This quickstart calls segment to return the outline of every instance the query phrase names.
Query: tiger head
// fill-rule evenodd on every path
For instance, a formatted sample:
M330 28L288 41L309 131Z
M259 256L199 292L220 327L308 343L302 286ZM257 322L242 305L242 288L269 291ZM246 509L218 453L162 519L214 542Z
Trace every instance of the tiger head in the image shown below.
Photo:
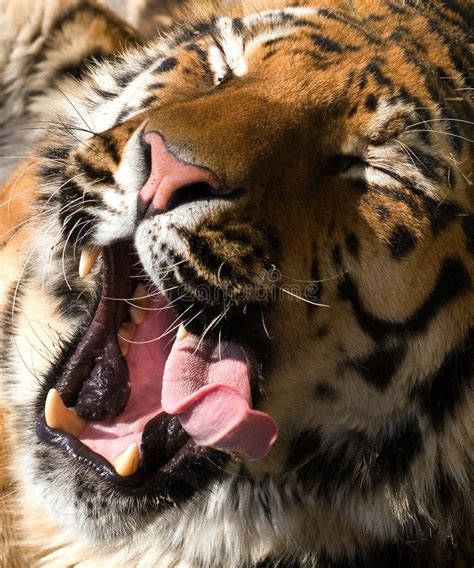
M453 12L445 25L453 46L441 42L436 13L426 16L409 7L397 8L411 18L409 28L397 25L396 6L356 14L312 6L304 6L196 20L165 38L93 69L70 100L63 102L57 129L40 144L37 170L40 183L33 257L17 291L16 335L26 334L38 353L33 366L40 380L34 383L19 360L12 393L23 385L16 403L24 439L23 458L34 473L35 491L64 523L100 540L128 543L133 533L141 534L142 550L167 543L169 554L215 562L199 542L208 537L231 567L285 547L344 554L396 538L406 529L400 510L416 510L418 526L434 516L439 467L461 487L468 457L459 431L467 425L468 338L472 317L473 240L468 105L463 99L448 103L465 84L459 67L463 48L455 39L461 19ZM36 305L53 336L23 331ZM238 555L227 540L231 534L249 546ZM457 384L449 391L446 376Z

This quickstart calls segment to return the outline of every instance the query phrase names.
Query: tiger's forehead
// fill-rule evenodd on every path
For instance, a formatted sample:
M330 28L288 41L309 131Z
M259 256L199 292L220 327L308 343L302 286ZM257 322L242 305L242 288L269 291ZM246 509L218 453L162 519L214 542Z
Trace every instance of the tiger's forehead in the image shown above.
M424 109L438 105L437 78L419 83L417 70L428 76L438 69L440 74L449 76L454 88L462 76L456 68L456 55L439 46L440 31L432 21L410 6L409 21L394 18L405 6L397 2L377 3L361 1L349 11L345 2L331 3L331 9L322 2L311 5L264 9L268 2L257 2L250 13L234 12L231 3L223 3L219 9L229 11L229 16L203 15L178 27L167 38L161 38L138 50L129 52L112 65L107 63L96 67L73 103L79 114L91 116L95 132L104 132L148 112L152 108L175 101L204 95L233 80L237 86L246 83L255 85L264 99L282 100L287 106L319 105L327 110L336 105L345 107L354 125L358 121L362 130L377 129L384 121L382 106L376 103L386 92L398 93L400 98L432 119ZM437 49L430 51L430 36L438 43ZM451 16L447 26L456 25ZM82 137L87 138L91 133L83 132ZM340 118L344 113L332 114Z
M301 82L307 73L323 71L346 55L356 50L353 45L343 45L337 41L338 29L332 31L327 9L303 7L266 10L240 17L213 17L181 27L167 39L159 39L140 50L129 52L114 65L102 64L93 70L89 82L84 83L83 88L88 91L87 95L82 91L74 102L74 106L92 116L97 132L105 131L132 118L152 106L164 103L167 99L176 100L176 88L194 89L200 84L205 89L222 84L229 79L251 77L262 82L270 80L288 84L294 79ZM336 77L333 72L328 79L333 87L326 91L326 98L334 98ZM301 93L297 90L295 101L301 100ZM266 95L273 94L270 88ZM284 96L289 99L289 91Z

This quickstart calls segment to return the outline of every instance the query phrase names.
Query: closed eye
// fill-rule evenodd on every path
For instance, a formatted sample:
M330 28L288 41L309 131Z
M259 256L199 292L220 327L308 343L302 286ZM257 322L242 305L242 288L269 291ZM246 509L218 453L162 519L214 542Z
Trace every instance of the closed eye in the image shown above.
M329 172L333 175L335 175L346 172L352 168L357 166L366 165L366 162L359 156L339 154L336 154L329 159Z

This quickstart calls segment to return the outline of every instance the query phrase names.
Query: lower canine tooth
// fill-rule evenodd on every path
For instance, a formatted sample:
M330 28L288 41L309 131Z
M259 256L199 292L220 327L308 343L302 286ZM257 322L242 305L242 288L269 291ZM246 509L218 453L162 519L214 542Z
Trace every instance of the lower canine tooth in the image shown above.
M100 247L85 247L82 251L79 266L79 276L82 278L88 275L93 267L101 251Z
M56 389L51 389L48 393L45 405L45 419L46 423L50 428L57 429L78 437L86 425L86 420L79 416L64 404L59 393Z
M113 464L116 471L119 475L124 476L129 476L134 474L138 470L139 462L139 451L137 443L132 443L125 451L120 454L113 460Z

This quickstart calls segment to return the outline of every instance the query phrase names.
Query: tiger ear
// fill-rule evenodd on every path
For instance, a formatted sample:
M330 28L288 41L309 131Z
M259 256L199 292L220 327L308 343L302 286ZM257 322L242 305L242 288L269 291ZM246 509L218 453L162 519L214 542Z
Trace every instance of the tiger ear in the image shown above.
M0 188L0 250L14 240L18 243L24 239L29 231L28 221L32 216L32 205L36 199L38 193L37 189L38 185L36 171L37 160L33 159L22 162L11 176L4 183Z

